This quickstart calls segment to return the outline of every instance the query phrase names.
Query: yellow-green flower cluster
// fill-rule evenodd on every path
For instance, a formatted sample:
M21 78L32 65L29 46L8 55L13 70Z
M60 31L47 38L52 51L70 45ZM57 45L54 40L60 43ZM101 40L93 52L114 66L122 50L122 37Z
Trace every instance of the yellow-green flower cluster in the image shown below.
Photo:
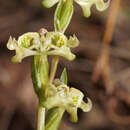
M38 34L40 33L34 32L28 32L19 37L18 40L14 40L16 39L11 37L10 38L7 45L8 49L17 51L16 52L16 54L12 59L13 62L21 62L22 59L28 56L37 55L56 55L61 56L69 60L73 60L75 57L75 55L71 52L70 48L73 48L78 46L79 44L79 42L75 35L74 36L69 38L69 40L63 33L57 32L47 32L43 35Z

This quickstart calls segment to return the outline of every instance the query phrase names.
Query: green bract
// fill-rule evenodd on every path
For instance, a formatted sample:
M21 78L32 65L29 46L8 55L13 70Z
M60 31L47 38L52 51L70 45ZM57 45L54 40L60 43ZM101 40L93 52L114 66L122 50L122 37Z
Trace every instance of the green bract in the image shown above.
M12 59L13 62L21 62L22 59L28 56L37 55L56 55L61 56L69 60L73 60L75 57L75 55L71 52L70 48L73 48L78 46L79 44L79 42L75 35L74 36L69 38L69 40L63 33L57 32L45 32L47 33L43 36L44 35L39 35L39 33L35 32L29 32L24 34L18 38L18 41L14 40L16 39L11 37L10 38L7 45L8 49L17 51L16 52L16 54Z
M54 17L54 23L55 31L65 32L65 31L67 28L69 24L73 14L73 0L60 0L57 6Z

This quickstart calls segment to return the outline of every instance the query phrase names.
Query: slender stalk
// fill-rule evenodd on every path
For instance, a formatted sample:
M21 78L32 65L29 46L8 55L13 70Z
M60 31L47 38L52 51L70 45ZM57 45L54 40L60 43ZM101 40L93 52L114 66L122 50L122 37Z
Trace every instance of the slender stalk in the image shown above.
M109 48L112 40L112 38L114 31L116 23L117 15L118 17L118 12L120 5L120 0L113 0L112 3L111 8L110 6L108 18L105 31L104 36L102 43L102 49L100 55L96 64L96 67L94 69L93 75L92 77L93 81L97 82L97 81L101 75L103 77L104 83L108 93L112 93L113 89L114 89L114 85L110 77L111 77L110 74L110 68L109 64L110 52Z
M57 70L57 66L59 61L59 56L54 56L52 60L51 67L50 78L49 82L52 83L55 76L56 70Z
M104 44L109 45L111 42L114 30L116 22L116 17L117 19L118 12L120 5L120 0L113 0L112 3L111 7L109 11L108 20L106 25L106 29L104 34L103 43Z
M45 108L40 106L39 104L38 113L38 117L37 130L45 130Z

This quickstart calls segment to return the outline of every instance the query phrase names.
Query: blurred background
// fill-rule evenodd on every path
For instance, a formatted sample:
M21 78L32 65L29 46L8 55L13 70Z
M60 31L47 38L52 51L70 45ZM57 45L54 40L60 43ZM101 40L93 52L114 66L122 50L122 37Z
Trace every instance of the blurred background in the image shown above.
M90 97L93 103L93 107L90 113L84 113L80 110L78 111L79 117L79 122L75 124L70 122L68 118L69 116L66 112L60 126L60 130L130 130L130 60L130 0L122 0L118 11L118 15L116 19L116 23L110 46L109 54L110 63L107 63L107 72L110 72L99 77L100 74L97 74L99 79L98 82L94 72L95 70L97 61L101 58L100 55L103 49L102 46L102 40L104 36L105 26L107 22L107 18L109 9L103 12L98 12L93 5L92 13L91 17L87 19L83 17L81 10L79 6L75 4L75 12L73 18L69 27L66 32L67 36L75 34L80 41L80 46L72 51L77 55L77 59L71 63L63 59L61 59L57 72L57 76L59 76L65 66L68 70L69 80L69 85L75 87L79 89L84 93L86 97ZM41 28L45 28L50 31L53 30L53 18L55 7L48 9L42 7L41 0L0 0L0 130L36 130L37 108L38 101L34 92L30 74L30 70L31 58L24 59L22 63L18 64L11 63L11 58L15 53L7 49L6 45L10 35L16 38L26 32L30 32L37 31ZM95 84L95 80L97 81Z

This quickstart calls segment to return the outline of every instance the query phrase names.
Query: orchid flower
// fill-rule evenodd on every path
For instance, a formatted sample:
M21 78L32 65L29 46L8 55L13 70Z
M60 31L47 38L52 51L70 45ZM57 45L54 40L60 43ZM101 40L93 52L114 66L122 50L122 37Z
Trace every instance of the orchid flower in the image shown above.
M23 58L28 57L26 56L39 55L40 53L40 43L41 43L39 34L37 33L29 33L31 32L27 33L23 35L18 38L18 41L15 40L15 38L10 37L7 44L7 48L10 50L15 50L16 52L16 54L12 59L13 62L21 62Z
M72 36L68 39L65 35L59 32L48 32L44 35L40 36L39 33L35 32L28 32L30 33L26 33L19 37L17 41L16 42L15 38L10 37L8 42L7 46L9 50L15 50L16 52L16 54L12 59L13 62L21 62L22 59L28 56L37 55L56 55L61 56L69 60L73 60L75 57L75 55L71 52L70 48L73 48L78 46L79 44L79 42L75 35L72 38Z
M48 84L46 87L46 89L44 95L41 100L41 105L47 109L47 111L53 108L61 108L68 112L70 115L70 120L73 122L77 122L78 120L77 112L78 108L82 109L82 111L87 112L89 112L90 111L92 107L92 103L90 99L88 98L87 97L88 102L86 104L83 100L84 94L79 90L75 88L67 86L67 73L65 68L61 75L61 78L59 79L55 79L53 83L54 84Z

